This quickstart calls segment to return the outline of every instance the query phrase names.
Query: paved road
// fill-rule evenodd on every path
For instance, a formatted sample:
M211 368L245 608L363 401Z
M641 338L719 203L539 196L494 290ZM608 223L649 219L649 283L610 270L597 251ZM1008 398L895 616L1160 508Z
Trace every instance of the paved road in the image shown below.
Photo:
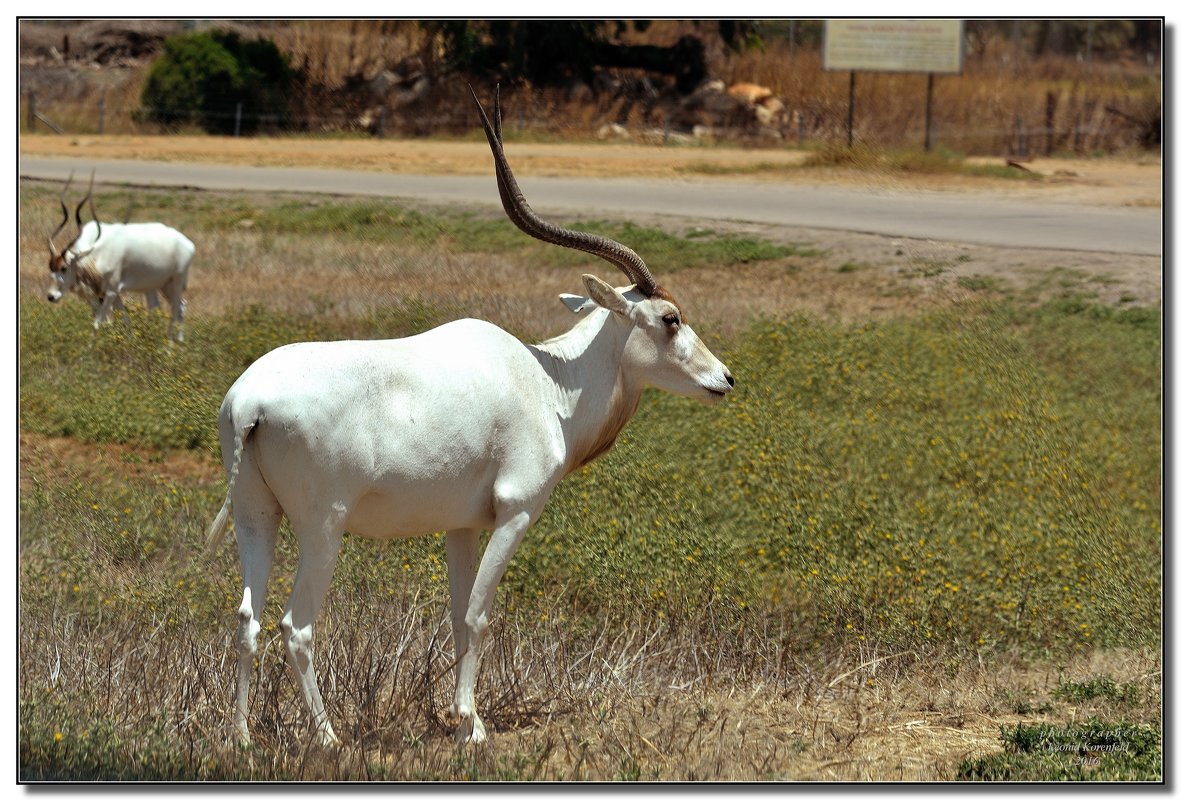
M587 215L666 215L848 231L1005 247L1040 248L1162 256L1163 216L1160 209L1112 208L984 197L964 193L860 189L714 181L703 182L530 177L521 181L531 205L542 213L559 211ZM84 176L94 167L101 182L227 190L315 192L348 195L369 195L443 202L500 205L491 172L486 176L429 176L302 168L245 167L195 163L19 157L19 174L23 177L64 180L71 169Z

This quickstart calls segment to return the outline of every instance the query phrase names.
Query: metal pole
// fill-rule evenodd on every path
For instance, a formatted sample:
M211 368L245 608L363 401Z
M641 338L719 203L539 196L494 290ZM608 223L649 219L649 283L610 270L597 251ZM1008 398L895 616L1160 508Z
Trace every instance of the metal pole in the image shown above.
M36 119L36 103L35 94L32 90L28 92L27 125L27 130L31 132L34 131Z
M855 106L855 71L850 71L849 90L847 128L847 145L851 148L853 144L854 104Z
M925 130L924 149L927 153L931 150L932 140L932 127L933 93L934 73L928 73L927 90Z
M234 136L238 137L240 133L240 128L242 107L242 103L238 102L236 106L234 132Z
M105 117L106 95L105 90L99 100L98 115L98 134L104 134Z

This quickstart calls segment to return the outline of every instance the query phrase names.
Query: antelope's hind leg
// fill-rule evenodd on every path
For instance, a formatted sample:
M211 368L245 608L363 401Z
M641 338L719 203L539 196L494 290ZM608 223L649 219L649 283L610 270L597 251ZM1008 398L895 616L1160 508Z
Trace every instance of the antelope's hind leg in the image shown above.
M277 535L283 512L276 499L259 474L248 449L244 454L232 491L234 524L243 576L242 600L237 613L238 621L236 644L239 653L235 696L234 727L239 745L248 746L251 741L247 720L249 705L250 681L258 651L258 636L261 630L261 620L274 554Z
M336 747L340 742L328 718L313 665L313 641L314 625L330 585L343 536L345 510L335 506L323 519L311 522L292 520L292 526L299 540L299 564L290 599L280 625L286 645L289 661L294 671L313 722L317 743L324 747Z
M173 278L163 289L170 308L170 320L168 330L168 337L170 341L174 340L179 343L184 341L183 326L187 307L187 303L183 295L185 288L185 281L180 278Z

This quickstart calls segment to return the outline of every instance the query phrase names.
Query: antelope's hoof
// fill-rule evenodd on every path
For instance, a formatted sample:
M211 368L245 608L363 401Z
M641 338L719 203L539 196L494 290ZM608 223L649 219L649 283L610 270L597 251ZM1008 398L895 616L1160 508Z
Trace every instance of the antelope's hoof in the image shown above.
M479 717L473 712L471 716L461 718L456 734L457 741L460 745L473 744L477 745L483 743L487 740L487 734L485 726Z

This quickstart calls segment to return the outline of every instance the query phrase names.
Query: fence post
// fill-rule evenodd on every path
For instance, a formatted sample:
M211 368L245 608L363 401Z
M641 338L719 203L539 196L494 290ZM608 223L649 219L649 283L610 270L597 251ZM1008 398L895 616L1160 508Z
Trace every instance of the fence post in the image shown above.
M1025 157L1028 155L1027 140L1024 123L1021 116L1017 115L1016 119L1017 141L1017 155L1020 157Z
M234 130L234 137L238 137L240 134L240 128L242 107L242 103L238 102L236 106Z
M98 115L98 134L104 134L105 121L106 99L107 95L105 90L99 100Z
M855 71L850 71L849 82L848 112L847 121L847 146L852 149L853 143L854 108L855 104Z
M1053 152L1053 148L1055 129L1055 121L1056 109L1058 101L1058 95L1052 91L1048 91L1046 97L1045 120L1046 128L1045 151L1045 156L1051 156Z
M34 131L36 119L36 104L35 93L31 90L26 94L28 95L27 118L27 130L30 132Z
M386 108L383 104L379 109L377 125L376 130L377 138L384 138L385 134L385 128Z
M932 132L933 98L934 73L928 73L925 122L924 148L925 152L930 152L932 145Z
M798 116L798 127L797 132L798 144L802 146L805 138L806 124L804 114L801 112Z

